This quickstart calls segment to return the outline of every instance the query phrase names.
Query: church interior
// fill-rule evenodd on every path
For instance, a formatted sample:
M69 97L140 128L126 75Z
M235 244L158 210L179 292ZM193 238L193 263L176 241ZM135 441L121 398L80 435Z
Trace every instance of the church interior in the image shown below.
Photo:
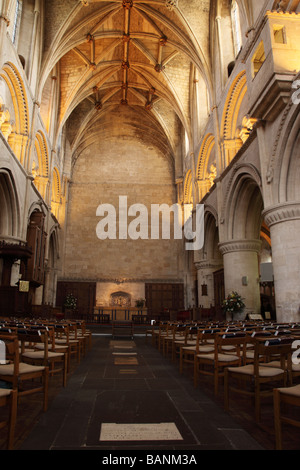
M300 449L300 358L300 235L300 0L0 0L0 449L190 450L253 449ZM234 379L245 386L230 390ZM264 387L270 399L265 406ZM242 394L249 384L247 399Z

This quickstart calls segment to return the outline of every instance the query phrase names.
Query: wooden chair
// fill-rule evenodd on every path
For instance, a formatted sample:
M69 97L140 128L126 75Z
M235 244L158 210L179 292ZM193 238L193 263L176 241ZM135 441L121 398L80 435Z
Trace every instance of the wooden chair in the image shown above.
M55 349L55 342L54 329L45 327L43 328L40 327L32 329L33 328L18 330L18 338L21 343L21 361L34 365L44 366L49 368L49 376L51 377L57 374L62 374L63 386L65 387L67 383L68 357L66 352L57 352ZM27 345L32 345L30 350ZM42 345L42 347L38 346Z
M173 332L174 326L178 323L168 322L165 326L163 323L160 326L158 340L158 350L163 353L164 351L164 346L166 341L171 340L172 340L173 336Z
M288 416L283 413L282 406L283 404L287 405L292 412L293 407L300 407L300 384L291 387L275 388L273 391L274 415L275 436L276 442L276 450L283 450L282 427L283 423L296 427L300 427L300 421L294 417Z
M272 396L274 384L279 382L284 386L286 386L289 374L286 364L288 364L288 369L291 369L291 343L286 344L279 340L271 338L268 340L259 337L250 339L254 342L254 347L255 351L253 364L248 364L238 367L229 367L225 369L224 388L224 402L225 410L229 410L229 390L233 391L238 394L246 396L250 396L254 398L255 406L255 416L256 422L259 422L261 417L261 401L262 397ZM262 357L268 358L275 353L279 357L280 367L268 367L267 364L262 365ZM231 380L236 382L235 386L230 385ZM254 390L250 389L253 384Z
M7 364L0 364L0 380L11 384L13 390L18 390L18 399L24 396L36 393L43 393L43 410L46 411L48 407L48 392L49 368L45 366L37 366L25 363L20 361L19 352L19 343L18 336L10 334L0 335L0 340L6 343L6 354ZM37 380L40 383L36 383Z
M170 352L172 354L172 358L174 358L174 350L173 350L175 342L184 342L185 340L186 326L187 325L178 323L173 325L172 326L170 330L169 334L162 338L162 352L164 356L168 356Z
M84 341L84 353L88 352L86 351L92 348L92 335L91 331L86 328L86 324L85 321L77 321L76 324L77 331L77 335L80 339L82 337Z
M195 332L195 328L191 328L192 334L196 333L195 340L195 344L185 344L180 346L179 357L179 370L182 375L184 364L194 364L194 359L196 354L203 353L212 353L214 350L214 339L215 335L214 330L204 330L201 328L197 327ZM221 331L218 328L217 332Z
M0 422L0 429L6 427L8 428L7 441L7 450L13 450L14 446L14 441L15 429L17 413L17 390L13 390L2 388L0 388L0 407L4 407L8 408L8 418Z
M219 378L224 376L224 370L229 366L240 366L242 363L246 339L250 337L244 333L239 334L237 333L214 333L214 351L206 353L202 352L198 353L196 352L194 359L194 386L197 387L199 374L213 376L214 380L214 394L218 395ZM230 351L224 351L224 347L230 347Z
M70 330L68 324L57 323L59 324L53 324L55 333L55 347L60 346L58 347L63 347L63 346L68 348L68 372L70 369L71 358L75 356L77 363L80 363L80 344L78 340L70 338Z

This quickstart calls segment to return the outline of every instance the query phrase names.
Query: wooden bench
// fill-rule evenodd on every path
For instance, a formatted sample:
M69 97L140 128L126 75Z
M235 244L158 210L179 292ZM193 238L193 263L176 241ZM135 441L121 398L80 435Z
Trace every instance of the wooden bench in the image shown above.
M130 336L133 340L134 332L134 326L133 322L129 322L115 321L113 322L112 323L112 337L114 338L117 336Z

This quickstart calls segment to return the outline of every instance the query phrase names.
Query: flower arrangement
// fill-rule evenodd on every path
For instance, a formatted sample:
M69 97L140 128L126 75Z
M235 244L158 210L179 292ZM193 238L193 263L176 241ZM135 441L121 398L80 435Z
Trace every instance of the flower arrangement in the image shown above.
M143 308L145 304L145 299L144 299L140 298L142 299L137 299L135 303L137 308L139 308L137 307Z
M74 296L73 294L68 294L66 297L64 305L66 309L71 309L75 310L77 306L77 300Z
M226 312L232 313L240 311L244 308L245 308L245 305L242 298L237 292L233 291L227 297L223 302L222 306L226 314Z

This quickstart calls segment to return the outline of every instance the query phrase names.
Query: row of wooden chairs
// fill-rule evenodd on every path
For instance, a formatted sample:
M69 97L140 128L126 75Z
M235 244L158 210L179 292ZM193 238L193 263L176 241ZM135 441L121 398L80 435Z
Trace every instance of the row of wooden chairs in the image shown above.
M7 449L13 449L14 443L14 431L16 423L18 404L21 398L29 394L42 393L43 399L43 412L48 409L48 394L49 380L56 374L61 374L64 388L67 383L67 376L70 371L70 363L73 356L78 364L81 358L91 346L91 332L87 330L84 322L80 321L57 322L49 321L33 321L26 319L22 321L18 320L7 319L0 322L0 381L5 387L0 388L0 406L8 408L8 418L0 422L0 429L7 425L8 430Z
M276 439L276 449L282 449L281 427L283 422L300 426L296 419L291 420L282 416L280 405L283 402L300 405L300 385L294 385L300 375L300 365L292 359L293 349L300 339L300 325L296 323L290 324L284 324L256 322L226 323L198 323L192 322L185 324L178 322L168 322L159 325L153 325L152 330L147 333L152 335L152 342L166 357L171 355L172 361L179 357L179 371L183 374L184 365L188 363L193 366L193 374L194 386L197 387L200 375L209 375L213 377L215 396L219 391L219 380L223 377L224 385L224 408L229 411L229 397L232 392L253 397L255 405L255 418L258 423L261 419L261 399L266 396L273 396Z

